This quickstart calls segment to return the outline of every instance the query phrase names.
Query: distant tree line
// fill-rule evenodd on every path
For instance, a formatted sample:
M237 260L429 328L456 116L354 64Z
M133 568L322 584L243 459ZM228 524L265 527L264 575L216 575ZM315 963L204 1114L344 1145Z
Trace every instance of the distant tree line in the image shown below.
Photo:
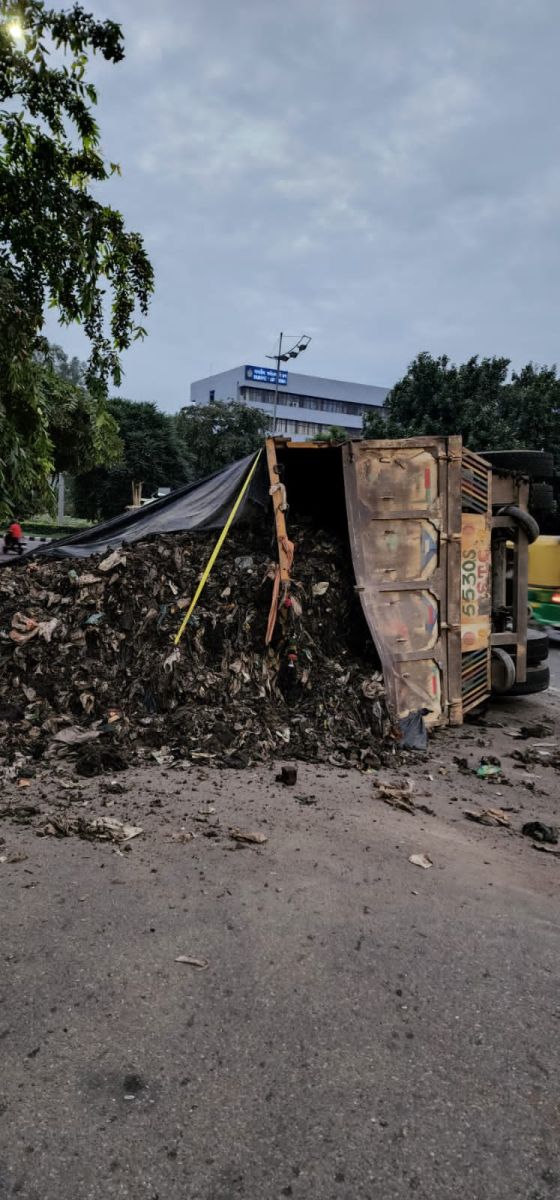
M86 367L76 357L70 360L59 346L48 346L36 354L54 470L73 478L69 490L75 515L96 521L118 514L132 501L132 482L142 482L144 498L153 495L160 486L175 488L201 478L257 449L268 430L269 420L263 412L235 402L184 407L178 414L168 414L152 404L113 397L101 409L88 390ZM457 366L445 356L435 358L423 352L411 363L405 375L392 388L382 409L364 416L363 436L371 438L460 434L472 450L519 448L551 450L560 470L560 381L555 367L528 365L511 374L508 358L473 358ZM334 426L323 433L324 440L344 440L345 431ZM23 507L23 517L33 512L33 495Z
M163 413L154 403L141 403L115 397L107 402L106 409L118 432L120 451L117 459L75 473L71 490L75 515L93 520L104 519L123 511L132 501L132 482L142 482L142 495L147 498L155 494L159 487L177 488L186 483L193 482L252 452L260 445L268 427L268 419L264 413L240 404L215 403L207 405L186 407L176 414Z
M381 411L365 414L363 425L363 437L407 437L427 434L444 435L460 434L469 448L475 451L497 449L544 449L554 454L556 469L560 471L560 381L556 366L540 366L530 363L510 375L510 359L499 357L485 358L473 357L463 364L455 365L446 355L435 358L425 351L416 357L403 377L392 388Z

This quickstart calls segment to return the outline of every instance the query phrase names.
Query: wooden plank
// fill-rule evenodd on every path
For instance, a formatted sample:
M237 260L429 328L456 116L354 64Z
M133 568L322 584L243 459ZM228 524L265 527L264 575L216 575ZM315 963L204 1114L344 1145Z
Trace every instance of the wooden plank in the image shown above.
M447 562L446 612L444 618L447 625L446 637L447 677L446 686L449 708L449 723L454 724L462 724L462 662L461 639L461 536L462 523L461 498L462 441L460 437L449 437L447 444L448 462L446 483L447 501L446 539L444 543Z
M505 540L500 539L494 541L492 549L492 605L494 612L505 608L507 599L506 591L507 548Z
M494 646L514 647L517 643L517 636L515 630L509 630L504 632L499 632L491 634L491 645Z
M502 507L512 503L517 503L517 489L514 477L510 475L501 475L493 472L492 479L492 496L494 505Z
M527 651L528 597L528 540L523 530L519 528L517 533L515 561L515 583L513 601L513 621L516 634L517 645L516 664L516 682L522 683L526 681Z
M279 488L272 493L272 498L276 532L281 583L286 583L290 581L289 561L285 549L284 540L288 537L285 517L285 513L281 510L282 500L282 492ZM275 438L267 437L265 441L269 480L271 488L280 482L276 452Z

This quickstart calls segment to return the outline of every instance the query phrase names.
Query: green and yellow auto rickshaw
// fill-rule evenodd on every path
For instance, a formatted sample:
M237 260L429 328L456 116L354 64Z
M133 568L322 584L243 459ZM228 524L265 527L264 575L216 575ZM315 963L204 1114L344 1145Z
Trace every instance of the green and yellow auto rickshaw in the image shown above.
M548 629L549 635L560 639L560 535L541 535L529 548L528 580L529 584L529 601L532 612L532 619Z

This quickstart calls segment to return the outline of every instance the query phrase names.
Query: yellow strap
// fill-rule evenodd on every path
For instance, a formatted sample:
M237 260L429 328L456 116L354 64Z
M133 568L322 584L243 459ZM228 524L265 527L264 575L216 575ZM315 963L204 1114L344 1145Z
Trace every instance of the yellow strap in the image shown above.
M206 566L188 610L174 639L174 645L178 645L195 608L227 535L242 500L253 476L262 452L262 448L258 452L251 468L235 501L225 525L222 530Z

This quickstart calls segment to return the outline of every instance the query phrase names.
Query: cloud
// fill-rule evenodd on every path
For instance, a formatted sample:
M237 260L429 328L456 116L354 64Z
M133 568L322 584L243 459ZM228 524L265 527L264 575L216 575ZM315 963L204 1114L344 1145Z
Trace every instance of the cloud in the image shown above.
M286 0L281 7L269 0L158 0L92 0L97 10L124 23L128 56L119 68L96 64L104 145L123 165L123 178L109 184L108 197L145 236L156 267L158 288L149 323L150 337L126 356L127 393L175 407L185 399L190 379L241 360L258 361L282 327L314 333L306 365L311 372L387 384L396 378L419 349L461 358L474 353L510 353L516 361L555 359L559 245L560 169L556 167L559 31L556 0L472 0L468 5L426 0Z

